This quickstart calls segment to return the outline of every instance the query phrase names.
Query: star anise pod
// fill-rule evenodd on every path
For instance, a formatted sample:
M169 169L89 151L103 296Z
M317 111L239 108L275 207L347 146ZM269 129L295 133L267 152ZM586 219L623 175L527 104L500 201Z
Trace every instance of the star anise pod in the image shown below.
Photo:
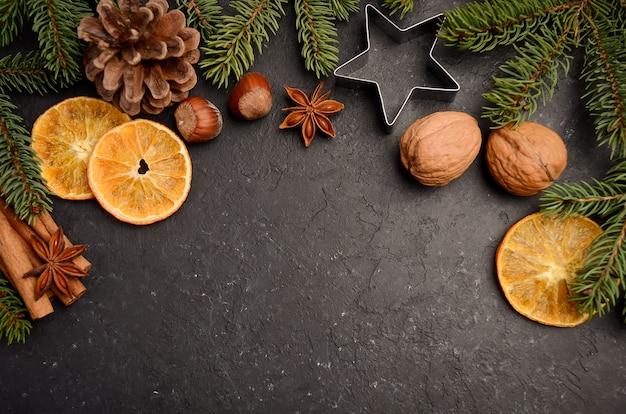
M72 277L84 278L88 274L74 264L71 260L83 254L87 247L85 244L76 245L66 248L63 230L60 226L58 229L51 237L47 245L40 237L33 237L31 240L31 245L34 251L45 263L33 269L23 275L23 278L32 277L38 277L35 289L35 296L37 300L47 291L51 289L53 284L62 293L66 295L71 295L68 286L67 278Z
M299 89L283 86L292 101L298 106L283 108L283 111L290 112L278 128L283 129L301 126L302 135L307 148L315 136L318 129L333 138L335 137L335 130L328 116L339 112L344 108L343 104L335 100L328 99L331 92L322 93L324 82L320 81L309 98L304 92Z

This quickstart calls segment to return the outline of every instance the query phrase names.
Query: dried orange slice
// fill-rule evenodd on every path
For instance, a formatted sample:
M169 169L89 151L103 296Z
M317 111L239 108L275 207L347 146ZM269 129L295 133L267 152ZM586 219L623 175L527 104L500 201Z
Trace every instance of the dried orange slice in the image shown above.
M123 123L130 121L130 117L116 108L111 104L96 98L80 96L64 100L47 109L36 120L31 131L32 139L32 147L41 160L42 175L49 190L58 197L73 200L79 200L90 199L94 197L90 189L87 178L86 168L89 155L96 141L107 131Z
M540 213L534 213L515 223L507 232L497 250L496 257L496 266L499 282L507 299L516 311L532 320L548 325L560 327L572 327L580 325L587 320L587 316L578 312L575 304L569 301L569 285L580 271L586 260L593 242L602 231L601 227L591 219L584 217L572 217L564 219L546 216Z
M96 198L103 208L119 220L138 225L150 224L164 219L175 213L186 199L190 189L192 176L192 165L190 156L184 143L171 129L159 123L144 119L137 119L121 125L105 133L95 145L88 162L87 173L89 184Z

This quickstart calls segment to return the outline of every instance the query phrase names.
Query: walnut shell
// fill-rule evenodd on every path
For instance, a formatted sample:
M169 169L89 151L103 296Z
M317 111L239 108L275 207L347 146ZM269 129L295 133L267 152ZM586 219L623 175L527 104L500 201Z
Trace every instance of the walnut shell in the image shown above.
M540 124L531 122L523 122L516 129L504 128L494 130L488 137L485 154L489 170L498 184L511 194L522 196L531 196L550 186L563 172L567 164L567 149L561 137L555 132L549 128Z
M401 162L414 178L424 185L431 186L443 186L462 175L474 161L480 151L482 143L482 134L476 119L470 115L462 112L447 111L433 113L414 122L403 134L400 141L400 148Z

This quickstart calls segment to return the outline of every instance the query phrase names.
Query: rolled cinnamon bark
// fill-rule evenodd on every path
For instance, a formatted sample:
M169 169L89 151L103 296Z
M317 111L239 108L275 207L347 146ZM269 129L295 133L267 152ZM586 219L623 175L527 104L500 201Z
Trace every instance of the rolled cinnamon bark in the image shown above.
M19 219L12 208L6 205L6 202L0 197L0 211L4 213L15 230L29 243L32 232L36 233L40 237L47 243L53 234L57 231L59 227L48 212L45 213L37 218L32 225L30 225ZM89 271L91 267L91 263L83 256L78 256L72 262L85 272ZM65 234L64 236L66 248L74 245Z
M47 227L43 224L42 220L36 220L32 226L28 225L25 221L19 219L12 208L7 205L0 197L0 215L4 215L10 224L26 243L29 247L33 237L39 237L47 243L51 237ZM62 302L66 307L73 303L85 293L87 289L79 278L68 278L68 285L69 295L63 293L54 289L54 293ZM92 264L83 257L85 256L79 256L72 261L86 273L90 268ZM43 263L31 248L26 250L31 262L31 269ZM47 212L48 222L51 223L58 229L58 227ZM72 244L66 236L65 241L66 247L70 247Z
M37 320L55 311L47 295L43 295L40 299L35 299L35 292L36 278L23 278L22 276L33 268L28 252L31 248L21 236L14 229L4 214L0 214L0 260L2 263L3 272L21 297L30 315L31 319Z

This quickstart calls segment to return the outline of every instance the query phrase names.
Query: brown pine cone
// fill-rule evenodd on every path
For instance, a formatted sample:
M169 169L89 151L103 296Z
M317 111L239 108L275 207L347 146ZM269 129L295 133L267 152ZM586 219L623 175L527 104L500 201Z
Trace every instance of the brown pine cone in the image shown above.
M78 28L78 36L89 43L84 54L84 62L87 78L95 83L98 94L105 100L113 103L123 111L132 116L142 112L153 114L158 114L165 108L188 97L190 90L196 85L197 77L193 64L197 63L200 57L199 45L200 35L197 30L187 27L185 15L179 10L174 9L168 12L169 5L167 0L149 0L143 7L140 0L119 0L119 8L110 0L101 0L97 6L98 17L89 16L82 19Z

